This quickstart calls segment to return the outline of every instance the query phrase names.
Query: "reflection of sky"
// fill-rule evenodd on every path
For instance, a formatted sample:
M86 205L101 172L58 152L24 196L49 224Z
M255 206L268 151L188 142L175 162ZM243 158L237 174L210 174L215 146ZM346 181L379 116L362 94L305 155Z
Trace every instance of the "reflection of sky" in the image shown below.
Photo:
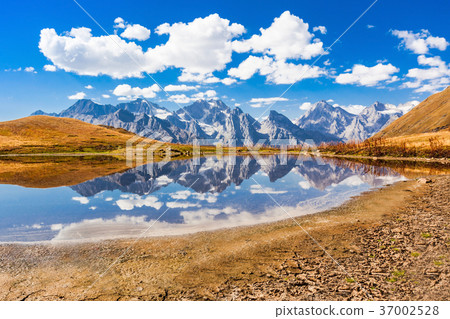
M239 180L240 186L232 183L221 192L214 192L215 186L228 179L229 167L217 165L214 159L208 158L196 172L202 176L202 183L210 185L211 191L198 192L175 181L177 177L169 178L166 173L137 183L149 182L157 185L156 190L147 194L136 194L122 189L95 191L92 196L83 196L68 187L48 189L32 189L9 185L0 185L0 241L38 241L54 239L62 240L115 238L137 236L152 224L148 236L171 234L179 234L280 220L288 217L268 195L274 199L294 216L317 212L340 204L354 196L371 188L399 180L403 178L389 171L382 177L336 166L300 165L291 167L276 176L277 167L261 168L253 174ZM81 185L86 187L105 184L105 177ZM247 162L238 169L244 171L248 169ZM330 170L330 174L320 175L325 170ZM180 174L179 180L186 176L185 172ZM130 172L117 177L125 176L130 177Z

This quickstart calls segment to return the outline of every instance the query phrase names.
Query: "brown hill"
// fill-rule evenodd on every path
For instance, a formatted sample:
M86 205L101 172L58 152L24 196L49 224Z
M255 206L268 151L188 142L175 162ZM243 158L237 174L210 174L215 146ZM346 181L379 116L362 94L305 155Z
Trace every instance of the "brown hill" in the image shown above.
M57 153L80 152L108 152L120 149L126 147L126 141L136 135L124 130L103 127L90 124L75 119L48 117L50 116L33 116L6 122L0 122L0 154L15 153Z
M409 112L392 123L380 132L376 134L373 138L387 138L410 135L425 133L436 132L444 130L450 130L450 87L447 87L446 89L429 97L414 108Z

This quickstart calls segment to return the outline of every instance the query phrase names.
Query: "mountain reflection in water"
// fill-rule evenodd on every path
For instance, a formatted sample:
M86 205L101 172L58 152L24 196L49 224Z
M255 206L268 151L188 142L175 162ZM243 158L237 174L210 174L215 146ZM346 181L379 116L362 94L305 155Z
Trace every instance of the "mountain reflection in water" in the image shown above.
M294 217L322 211L341 204L350 198L374 187L379 187L405 178L390 168L367 165L339 160L272 156L259 159L247 157L208 157L197 159L155 163L132 169L126 172L97 178L75 186L46 189L32 189L9 185L0 185L0 194L2 218L0 222L0 241L80 241L135 237L140 235L149 236L174 235L275 221L288 218L284 210ZM274 199L283 206L283 210L272 200Z

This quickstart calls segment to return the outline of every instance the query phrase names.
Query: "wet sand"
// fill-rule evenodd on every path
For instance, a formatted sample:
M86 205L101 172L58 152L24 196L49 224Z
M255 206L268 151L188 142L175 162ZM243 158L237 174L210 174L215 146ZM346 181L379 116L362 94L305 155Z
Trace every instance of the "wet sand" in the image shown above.
M449 254L450 176L431 176L429 183L410 180L362 194L338 208L321 213L264 225L236 228L174 237L108 241L93 243L62 245L0 245L0 300L369 300L449 300Z

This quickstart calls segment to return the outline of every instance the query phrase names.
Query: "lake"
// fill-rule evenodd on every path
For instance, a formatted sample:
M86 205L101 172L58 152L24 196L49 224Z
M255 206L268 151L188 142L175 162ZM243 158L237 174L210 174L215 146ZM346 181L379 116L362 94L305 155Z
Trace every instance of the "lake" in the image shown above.
M271 222L318 212L337 206L367 190L407 179L391 168L330 159L316 159L308 157L270 156L257 159L244 155L243 157L206 157L194 160L183 160L150 164L131 169L125 172L96 178L71 187L39 188L29 188L13 185L0 185L0 242L72 242L157 236L177 235Z

